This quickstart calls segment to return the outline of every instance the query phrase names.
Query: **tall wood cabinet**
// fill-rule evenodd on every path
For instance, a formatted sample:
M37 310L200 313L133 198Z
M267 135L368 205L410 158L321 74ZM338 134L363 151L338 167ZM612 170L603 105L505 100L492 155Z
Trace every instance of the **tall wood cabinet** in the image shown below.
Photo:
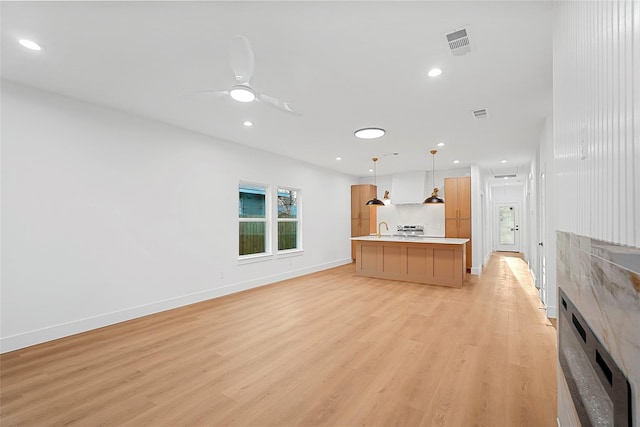
M376 232L377 211L375 206L367 206L366 202L376 197L377 187L371 184L351 185L351 237L355 237L367 235ZM355 242L352 242L351 248L352 250L352 259L355 260L356 253L355 250Z
M470 269L472 264L471 239L471 178L467 176L465 177L445 178L444 183L445 211L445 236L452 238L466 238L470 239L466 246L466 268Z

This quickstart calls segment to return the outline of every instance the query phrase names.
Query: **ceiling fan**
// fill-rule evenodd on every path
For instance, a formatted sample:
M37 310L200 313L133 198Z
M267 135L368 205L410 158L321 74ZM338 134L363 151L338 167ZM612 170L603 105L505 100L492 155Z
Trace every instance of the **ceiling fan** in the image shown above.
M251 102L255 100L263 103L282 111L295 115L302 115L292 104L279 99L257 91L252 88L250 82L253 75L254 67L254 53L249 41L245 36L237 35L231 38L228 51L230 65L235 77L235 83L229 90L202 90L194 93L209 93L219 96L229 95L233 99L240 102Z

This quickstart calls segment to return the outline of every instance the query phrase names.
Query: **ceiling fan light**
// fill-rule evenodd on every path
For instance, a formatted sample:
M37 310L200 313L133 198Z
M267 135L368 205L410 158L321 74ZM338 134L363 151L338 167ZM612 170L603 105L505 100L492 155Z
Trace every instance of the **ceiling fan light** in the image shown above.
M244 86L234 86L230 91L230 96L235 100L241 102L251 102L255 100L256 96L252 89L248 87Z

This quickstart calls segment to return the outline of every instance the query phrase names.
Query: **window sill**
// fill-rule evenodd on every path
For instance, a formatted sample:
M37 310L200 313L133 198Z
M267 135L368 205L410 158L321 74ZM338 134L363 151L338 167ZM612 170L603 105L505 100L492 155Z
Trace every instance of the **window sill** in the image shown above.
M268 261L274 258L272 254L256 254L254 255L248 255L242 256L238 258L238 264L240 265Z
M291 249L293 250L280 251L277 253L277 257L280 258L287 258L296 256L300 256L304 254L304 250L302 249Z

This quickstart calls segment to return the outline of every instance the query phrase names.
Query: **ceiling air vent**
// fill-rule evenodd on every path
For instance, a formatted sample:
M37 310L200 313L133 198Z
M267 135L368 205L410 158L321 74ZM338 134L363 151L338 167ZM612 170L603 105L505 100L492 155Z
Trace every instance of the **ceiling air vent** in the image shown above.
M487 109L481 109L477 110L474 110L472 111L474 118L478 119L482 119L487 117L488 116L488 112Z
M515 174L504 174L502 175L494 175L494 178L498 179L503 178L501 179L508 178L514 178L518 176Z
M453 56L461 56L466 54L471 51L471 47L468 33L466 28L464 28L444 35L448 44L450 51Z

